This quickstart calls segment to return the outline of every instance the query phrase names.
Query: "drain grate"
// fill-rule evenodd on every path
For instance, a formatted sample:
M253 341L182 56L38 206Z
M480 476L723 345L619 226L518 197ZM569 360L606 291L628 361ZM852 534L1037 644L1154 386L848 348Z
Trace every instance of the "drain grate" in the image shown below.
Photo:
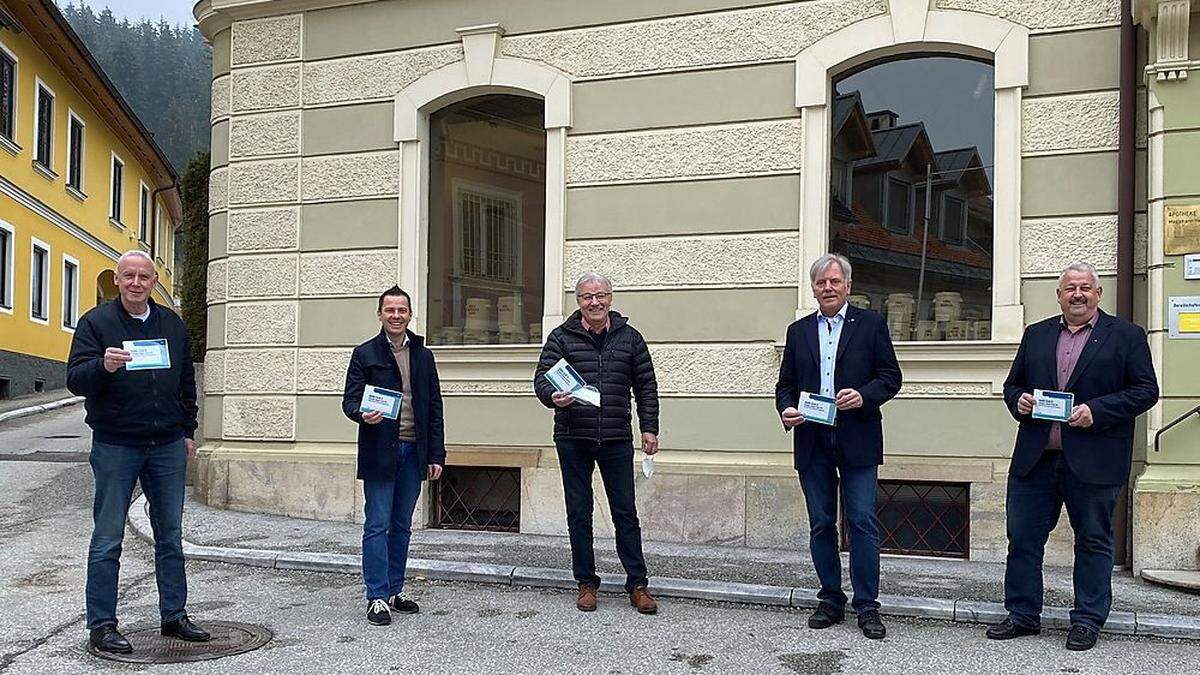
M159 626L139 627L123 633L133 647L132 654L113 654L97 651L89 643L87 648L90 653L100 658L127 663L151 664L181 663L211 660L252 651L264 646L274 638L273 633L266 627L248 623L217 621L206 621L199 624L213 636L210 641L201 643L189 642L161 636Z

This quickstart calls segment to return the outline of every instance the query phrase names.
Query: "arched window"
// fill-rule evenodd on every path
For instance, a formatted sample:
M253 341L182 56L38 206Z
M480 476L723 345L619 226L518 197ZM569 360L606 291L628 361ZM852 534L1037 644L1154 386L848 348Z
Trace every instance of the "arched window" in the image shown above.
M546 140L543 100L512 95L495 94L475 97L448 106L430 114L429 131L427 330L434 345L527 344L541 342L545 272Z
M884 313L894 341L991 340L994 258L993 214L994 156L994 76L992 64L962 57L920 55L871 63L835 78L831 119L829 250L847 256L853 265L852 304Z

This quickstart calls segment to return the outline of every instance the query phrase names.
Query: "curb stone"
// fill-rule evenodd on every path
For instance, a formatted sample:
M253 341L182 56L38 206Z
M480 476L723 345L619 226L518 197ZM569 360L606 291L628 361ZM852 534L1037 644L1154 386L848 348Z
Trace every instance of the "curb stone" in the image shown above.
M438 581L457 581L573 590L578 586L569 570L423 559L409 559L408 574ZM654 592L658 596L809 609L816 606L816 591L811 589L662 577L654 579ZM361 556L347 554L282 551L203 546L183 541L184 555L189 559L283 569L357 574L361 568ZM880 595L881 614L952 621L956 623L985 624L997 623L1008 615L1001 603L961 599L953 600L912 596ZM1127 612L1113 612L1102 629L1103 633L1200 640L1200 617ZM141 495L129 508L128 522L140 539L152 544L153 539L145 495ZM1069 612L1066 608L1050 607L1043 611L1042 624L1049 629L1069 628ZM624 592L624 576L614 574L601 574L601 592Z
M81 403L85 400L83 396L75 396L42 404L0 413L0 423L13 419L16 419L38 414Z

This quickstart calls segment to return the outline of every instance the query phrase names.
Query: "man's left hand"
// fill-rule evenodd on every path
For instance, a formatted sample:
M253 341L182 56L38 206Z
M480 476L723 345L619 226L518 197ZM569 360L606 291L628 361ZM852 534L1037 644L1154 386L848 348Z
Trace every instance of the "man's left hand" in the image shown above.
M194 439L188 438L184 438L186 458L192 459L196 456L197 448L196 443Z
M1087 404L1081 404L1073 408L1072 413L1068 421L1069 426L1083 428L1087 428L1093 426L1093 418L1091 410Z
M428 467L428 477L430 481L435 481L439 479L443 469L442 465L434 464L430 464Z
M642 451L647 455L655 455L659 450L659 442L656 434L646 432L641 434L642 446Z
M837 392L835 400L836 406L838 410L847 410L859 408L863 405L863 399L860 393L854 389L846 388Z

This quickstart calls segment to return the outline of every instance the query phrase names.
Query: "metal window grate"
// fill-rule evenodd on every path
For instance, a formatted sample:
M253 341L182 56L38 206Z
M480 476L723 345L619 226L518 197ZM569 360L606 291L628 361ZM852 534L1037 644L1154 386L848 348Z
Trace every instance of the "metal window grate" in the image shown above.
M970 506L969 483L929 483L902 481L879 481L876 510L880 525L880 550L884 553L938 557L969 558L969 512ZM848 550L848 532L843 517L841 526L843 550Z
M520 518L520 468L511 468L446 466L440 479L432 483L432 514L430 527L444 529L481 530L509 532L519 532Z

